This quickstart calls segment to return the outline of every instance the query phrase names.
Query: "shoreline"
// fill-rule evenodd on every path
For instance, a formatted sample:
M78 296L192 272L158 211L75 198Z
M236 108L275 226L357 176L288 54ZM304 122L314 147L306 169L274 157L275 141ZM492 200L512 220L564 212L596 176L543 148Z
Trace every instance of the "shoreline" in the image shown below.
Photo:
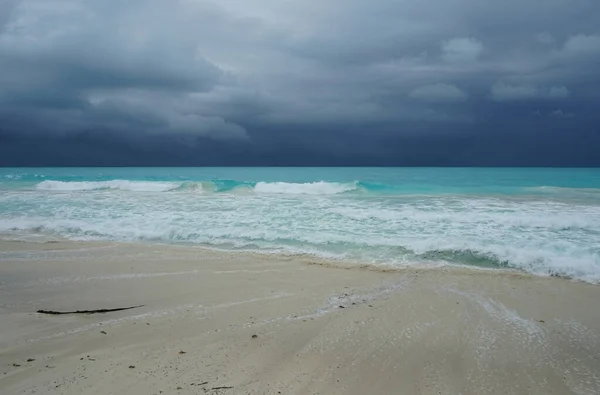
M227 256L231 255L241 257L248 256L254 258L281 261L292 261L306 265L312 265L341 270L359 270L386 273L396 273L430 271L447 271L475 275L479 273L484 275L490 273L507 276L545 278L554 278L593 285L600 285L600 282L588 281L564 275L552 274L530 273L518 268L504 267L488 267L465 264L442 263L429 265L409 264L404 265L389 263L372 263L356 260L340 258L339 259L322 257L308 253L300 254L254 250L230 250L206 245L191 243L171 243L151 241L79 240L53 238L52 240L36 241L30 240L4 239L0 238L0 255L6 245L14 243L26 245L59 245L63 246L76 245L94 245L98 248L116 246L137 246L148 248L154 246L169 248L178 248L198 250L206 253Z
M300 259L219 253L194 247L163 245L61 242L46 244L0 242L0 392L8 394L47 393L215 394L391 394L597 394L600 390L600 311L594 307L600 299L600 286L550 277L454 268L381 272L363 269L345 270L304 262ZM35 313L39 310L69 311L118 308L144 304L136 309L103 314L54 316Z

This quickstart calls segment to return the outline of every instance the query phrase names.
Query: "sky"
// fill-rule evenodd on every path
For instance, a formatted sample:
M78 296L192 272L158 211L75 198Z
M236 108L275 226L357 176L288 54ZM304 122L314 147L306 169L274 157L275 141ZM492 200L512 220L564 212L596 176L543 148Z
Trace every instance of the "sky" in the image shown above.
M0 165L5 166L269 166L377 165L382 166L600 166L600 2L596 0L327 0L0 0Z

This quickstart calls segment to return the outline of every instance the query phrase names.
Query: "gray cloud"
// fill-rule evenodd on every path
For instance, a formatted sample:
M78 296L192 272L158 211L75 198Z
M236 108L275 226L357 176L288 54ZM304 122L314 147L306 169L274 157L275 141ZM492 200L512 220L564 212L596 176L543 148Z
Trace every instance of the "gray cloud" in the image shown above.
M564 48L565 51L570 53L577 54L593 54L598 55L600 52L600 34L588 35L581 34L577 34L569 38L566 42Z
M491 89L491 96L494 100L499 101L524 100L537 99L561 99L568 98L570 93L568 89L564 86L553 86L549 88L540 88L529 84L521 85L512 85L501 82L496 82Z
M474 38L467 37L465 38L454 38L444 43L442 47L443 55L443 59L448 62L472 62L477 60L483 52L484 48L483 44Z
M536 34L535 33L535 38L539 43L549 45L555 43L555 39L549 32L545 31L544 32L540 32Z
M461 101L466 100L467 95L457 87L453 85L441 83L436 84L420 86L411 91L409 95L412 98L435 102L436 101L448 102Z
M565 112L560 109L559 109L551 112L550 116L554 117L563 118L571 118L575 116L574 114L569 112Z
M549 0L542 6L534 0L515 0L483 4L476 0L392 1L365 2L361 0L299 1L260 0L250 3L243 0L130 0L12 0L0 2L0 133L56 136L73 135L91 130L106 131L112 136L168 136L191 143L197 138L243 142L254 150L266 130L273 135L287 129L307 136L306 144L317 138L308 131L320 130L323 139L334 144L349 133L362 134L375 141L394 135L425 133L439 127L447 133L465 134L465 124L474 130L506 130L503 124L511 120L511 128L531 129L532 112L578 114L570 120L584 130L597 123L597 113L591 109L600 97L600 6L596 0Z

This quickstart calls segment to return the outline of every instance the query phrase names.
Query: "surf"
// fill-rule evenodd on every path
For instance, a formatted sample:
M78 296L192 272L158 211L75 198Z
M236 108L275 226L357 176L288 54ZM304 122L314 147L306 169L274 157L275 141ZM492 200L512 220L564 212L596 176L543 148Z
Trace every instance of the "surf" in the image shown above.
M122 180L100 181L75 181L69 182L61 181L45 180L36 185L36 190L64 192L85 191L110 190L119 190L135 192L163 192L172 190L178 188L180 185L174 183L164 182L151 182Z
M100 181L62 181L46 180L36 184L35 189L42 191L71 192L77 192L111 190L117 190L133 192L191 192L224 193L245 190L249 190L258 194L299 195L335 195L360 190L358 181L345 183L323 181L303 183L279 182L254 182L230 180L222 180L198 181L187 181L179 183L171 182L143 181L118 180Z
M0 237L84 240L155 243L190 244L223 250L307 256L386 267L437 267L444 265L516 270L541 275L558 275L591 282L600 282L600 197L595 193L600 186L600 174L589 170L572 170L561 172L534 170L486 169L278 169L237 168L233 169L16 169L0 170Z

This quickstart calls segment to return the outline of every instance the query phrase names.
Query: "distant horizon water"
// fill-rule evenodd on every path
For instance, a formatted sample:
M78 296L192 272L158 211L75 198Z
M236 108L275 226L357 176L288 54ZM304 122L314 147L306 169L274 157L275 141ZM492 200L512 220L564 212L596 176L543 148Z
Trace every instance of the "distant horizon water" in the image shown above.
M600 168L508 168L324 167L201 167L189 168L167 167L66 167L62 168L0 168L0 238L21 240L49 240L53 238L134 242L184 243L224 250L312 256L343 261L357 261L373 265L434 267L450 265L495 269L513 269L540 275L560 275L594 283L600 282Z

